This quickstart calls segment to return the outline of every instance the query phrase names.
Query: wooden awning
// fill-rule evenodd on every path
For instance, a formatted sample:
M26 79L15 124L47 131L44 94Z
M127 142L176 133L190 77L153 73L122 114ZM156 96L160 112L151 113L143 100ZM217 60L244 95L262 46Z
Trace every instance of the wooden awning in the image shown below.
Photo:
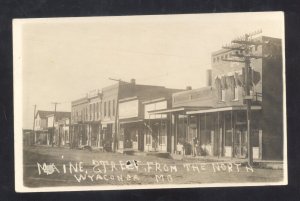
M202 110L190 111L185 114L197 114L208 113L219 112L230 111L245 110L247 109L246 106L234 106L230 107L217 108L209 109ZM251 106L251 110L260 110L263 108L260 106Z

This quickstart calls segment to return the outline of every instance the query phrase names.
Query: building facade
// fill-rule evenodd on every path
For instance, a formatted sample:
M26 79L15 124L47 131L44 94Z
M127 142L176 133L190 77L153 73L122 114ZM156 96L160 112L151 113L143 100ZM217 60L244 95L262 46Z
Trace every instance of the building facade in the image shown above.
M149 112L154 115L161 114L171 114L172 118L172 134L174 137L174 153L192 154L206 156L213 156L235 158L246 158L248 154L247 145L249 139L247 139L247 124L244 87L245 81L244 63L227 62L222 59L230 59L234 50L225 50L223 49L212 53L212 68L208 73L207 79L208 83L207 86L200 89L190 90L173 94L172 101L172 108L163 110L158 110ZM283 155L283 134L282 79L282 59L281 40L264 36L254 39L267 45L253 46L250 50L253 54L265 56L263 58L251 60L251 68L249 72L251 83L251 139L253 150L253 159L282 159Z
M167 99L170 100L171 94L181 90L175 89L169 89L161 86L143 85L134 84L132 87L132 92L135 96L124 98L119 100L119 141L118 139L120 149L129 149L141 151L160 151L167 152L167 126L166 122L167 120L166 115L160 115L159 117L154 115L149 117L147 111L151 110L154 108L166 108L168 103Z
M71 112L64 112L58 111L54 113L47 115L47 127L48 131L47 136L47 145L52 145L52 144L56 146L65 146L70 144L66 144L66 139L69 139L69 124L71 116Z
M47 116L52 114L55 112L51 111L46 111L38 110L35 115L34 122L34 140L35 144L46 145L48 144L48 129Z
M72 101L71 118L71 141L72 147L79 147L81 148L87 146L94 148L101 148L103 145L103 136L101 130L101 115L102 93L98 90L92 90L84 97L74 101Z

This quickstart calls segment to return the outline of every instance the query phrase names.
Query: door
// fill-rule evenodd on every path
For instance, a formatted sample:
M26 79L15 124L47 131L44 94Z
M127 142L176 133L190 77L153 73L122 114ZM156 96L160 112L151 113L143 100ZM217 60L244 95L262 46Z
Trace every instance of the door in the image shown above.
M243 126L237 126L236 128L234 144L234 156L237 158L246 158L247 156L247 132L245 127Z

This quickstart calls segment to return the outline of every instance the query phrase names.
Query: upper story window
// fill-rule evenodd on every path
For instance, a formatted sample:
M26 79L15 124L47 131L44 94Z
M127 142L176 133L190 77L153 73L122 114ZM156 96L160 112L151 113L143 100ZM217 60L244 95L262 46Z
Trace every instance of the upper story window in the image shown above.
M115 116L115 111L116 107L115 109L116 104L115 106L115 100L113 100L113 116Z
M111 101L109 101L108 104L108 115L110 118L111 114Z
M106 106L106 102L104 102L104 118L106 115L107 110Z
M238 100L238 87L236 87L238 86L234 87L233 92L233 100Z
M225 89L222 89L220 94L221 96L220 97L221 101L225 101L225 95L226 95L225 91L226 93Z
M89 117L91 121L92 118L92 104L90 104L89 107Z
M97 101L96 106L96 113L97 115L96 117L98 120L99 116L99 103Z

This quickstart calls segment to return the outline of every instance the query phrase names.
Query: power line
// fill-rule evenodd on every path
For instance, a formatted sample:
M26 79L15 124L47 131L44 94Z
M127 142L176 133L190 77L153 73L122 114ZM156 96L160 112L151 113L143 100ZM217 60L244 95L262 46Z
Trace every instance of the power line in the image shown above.
M263 58L263 56L257 55L253 55L250 51L250 46L256 45L254 46L262 45L265 43L261 42L252 40L252 36L262 33L262 30L261 30L250 33L246 34L231 41L231 44L223 47L224 49L235 50L239 50L239 52L235 52L234 54L230 53L230 55L235 58L231 59L222 59L223 61L234 62L238 62L245 63L244 69L245 73L245 83L244 90L246 95L244 98L246 102L247 111L247 137L248 141L247 145L248 153L248 165L252 167L253 161L252 145L251 124L251 110L252 98L250 95L250 75L249 75L251 68L251 59L254 59Z
M52 130L53 128L51 140L52 148L54 145L54 124L56 116L56 108L58 104L61 104L58 102L52 102L53 105L54 103L54 110L53 123Z

